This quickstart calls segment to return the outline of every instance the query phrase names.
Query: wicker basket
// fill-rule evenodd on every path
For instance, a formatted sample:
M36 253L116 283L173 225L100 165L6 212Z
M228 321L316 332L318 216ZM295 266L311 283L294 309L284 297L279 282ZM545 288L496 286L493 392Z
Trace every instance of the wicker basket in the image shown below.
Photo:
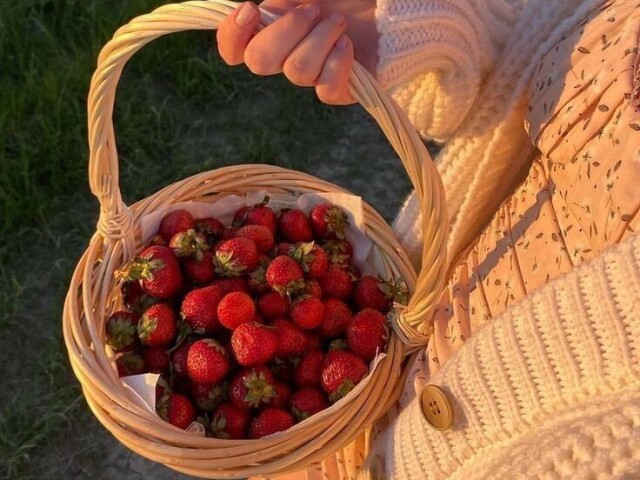
M418 194L423 214L424 249L421 272L418 277L390 228L372 208L365 204L366 233L373 242L388 276L402 276L407 282L411 296L408 307L396 317L386 357L374 371L363 393L341 407L327 419L308 418L304 428L284 432L257 440L222 440L196 436L175 427L132 402L121 382L105 347L105 322L117 303L119 292L114 272L140 249L140 219L151 212L162 212L177 202L213 202L227 195L259 190L292 195L309 192L346 192L342 188L303 173L265 165L235 166L202 173L171 185L129 207L123 203L118 185L118 163L112 118L116 87L126 61L145 44L162 35L183 30L213 30L237 5L224 0L212 0L162 6L151 14L138 17L120 29L102 51L92 81L88 104L90 160L89 171L90 187L102 206L97 231L76 268L65 303L63 321L64 336L72 366L91 409L102 424L125 445L139 454L181 472L206 478L235 478L291 472L314 464L351 442L390 407L400 393L403 360L410 351L426 343L429 333L428 321L444 279L446 222L443 188L425 147L402 112L379 88L368 72L356 63L349 82L353 95L378 122L401 159ZM264 14L263 25L271 20Z

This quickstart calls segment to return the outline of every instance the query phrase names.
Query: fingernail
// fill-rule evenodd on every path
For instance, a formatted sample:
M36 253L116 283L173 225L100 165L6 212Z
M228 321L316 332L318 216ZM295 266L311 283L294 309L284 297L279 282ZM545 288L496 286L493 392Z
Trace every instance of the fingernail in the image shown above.
M235 22L238 26L243 27L247 25L255 19L257 14L255 10L248 4L243 4L238 11L235 18Z
M308 18L312 20L316 19L319 15L320 14L320 10L318 6L314 4L308 4L303 7L303 10L305 14Z
M337 25L341 25L345 20L345 18L343 14L339 13L335 12L337 13L332 13L329 18L333 23Z
M344 34L342 34L339 38L336 43L336 47L339 49L345 49L348 45L348 37Z

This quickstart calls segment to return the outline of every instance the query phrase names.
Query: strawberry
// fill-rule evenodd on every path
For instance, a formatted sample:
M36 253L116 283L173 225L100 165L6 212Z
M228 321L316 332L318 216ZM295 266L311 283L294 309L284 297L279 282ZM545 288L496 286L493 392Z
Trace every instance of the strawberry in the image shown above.
M162 398L158 403L156 409L158 414L162 419L179 428L183 429L187 429L196 417L195 410L189 399L185 396L177 393L169 393Z
M231 339L232 350L239 364L245 366L251 366L265 363L271 359L274 355L278 346L277 338L270 328L254 322L247 322L240 325L234 330Z
M336 264L332 264L328 268L324 275L319 279L323 294L327 297L334 297L343 300L347 300L352 296L355 286L351 276L348 272Z
M141 374L145 372L145 364L143 359L138 353L128 352L116 359L116 364L118 376L122 377Z
M224 230L224 225L217 219L213 217L206 217L208 218L195 219L195 228L197 232L203 235L208 245L212 245L221 237Z
M218 383L190 383L190 396L198 408L205 411L212 411L223 401L225 394L225 385Z
M137 339L137 326L139 319L139 315L126 311L117 311L112 314L107 321L106 328L106 342L117 352L131 350L135 347Z
M170 360L166 347L161 346L155 347L146 348L141 354L145 364L145 371L148 373L156 373L163 374L169 372Z
M384 313L390 308L396 290L393 284L372 276L364 275L359 279L353 295L353 300L356 307L360 310L367 308L372 308Z
M255 305L252 298L247 294L243 292L231 292L223 297L218 304L217 309L218 320L222 325L231 330L235 330L240 324L251 321L254 317L256 313Z
M213 284L221 288L224 295L234 292L248 292L248 285L247 280L243 277L226 277L216 280Z
M324 338L335 338L343 335L352 319L352 312L349 306L344 302L335 298L328 298L323 301L324 313L323 319L318 329L318 334Z
M297 209L282 209L279 216L278 221L279 230L285 240L292 242L310 242L313 238L313 231L305 213Z
M214 411L212 415L211 426L212 433L215 438L226 439L242 439L246 438L247 432L251 418L249 411L245 409L239 408L230 403L222 403Z
M308 275L306 277L318 279L322 277L326 271L329 265L329 258L324 250L313 242L299 243L291 250L289 255L297 261L299 262L303 270Z
M324 316L324 307L322 301L317 298L303 296L296 300L292 305L290 313L291 319L297 326L306 330L314 329L321 324Z
M299 422L323 410L329 406L329 403L324 393L320 389L306 387L299 390L294 393L291 399L291 410L297 422Z
M275 256L282 255L289 255L290 251L294 248L294 244L293 244L289 242L282 242L278 244L277 245L275 249Z
M172 371L174 375L180 377L184 378L188 378L187 363L188 356L188 352L195 339L191 338L187 338L176 348L170 353Z
M266 270L271 260L267 256L263 255L259 257L259 266L254 271L249 274L247 281L248 288L251 293L258 296L263 295L271 291L271 287L266 280Z
M275 408L266 408L255 417L252 420L249 429L249 439L256 439L264 437L280 431L284 431L293 426L294 422L293 418L290 413L284 410Z
M140 280L143 290L150 296L162 299L166 299L174 296L182 289L182 278L178 262L172 251L168 247L160 246L152 246L144 249L140 255L135 257L131 263L124 268L124 272L127 279L134 280Z
M164 395L170 393L172 390L168 378L165 374L161 374L158 378L155 388L156 403L159 402Z
M217 306L223 296L222 288L216 285L211 285L206 287L198 288L191 290L183 299L180 310L180 314L185 323L190 326L193 332L200 334L210 333L216 331L220 326L217 315Z
M372 360L378 351L382 351L387 343L388 333L385 318L379 311L371 308L365 308L357 313L353 318L347 328L347 342L351 351L367 362Z
M203 252L210 248L205 239L204 235L197 233L195 230L191 229L184 232L180 232L173 236L169 242L169 246L172 250L175 256L179 258L193 257L197 259L201 260L203 256Z
M345 239L332 239L324 242L321 245L327 254L330 262L338 265L345 266L349 264L353 256L353 248L349 241Z
M129 310L139 315L143 313L148 308L160 300L147 294L143 288L139 281L130 280L122 283L121 290L125 307Z
M354 354L347 351L338 350L334 350L327 355L322 368L321 379L321 384L322 388L329 396L331 403L335 402L347 395L368 373L368 368L364 361Z
M138 323L137 328L138 335L142 344L153 347L167 345L175 339L177 332L176 316L172 308L168 305L164 303L158 303L148 308L143 314Z
M278 379L288 384L293 384L294 377L297 366L300 360L300 357L293 357L281 358L275 357L272 363L270 363L269 368Z
M226 350L215 340L211 339L202 339L194 342L191 346L188 352L187 365L187 372L189 377L193 382L200 383L212 383L220 381L226 374L229 369L229 362Z
M234 214L233 224L237 226L248 225L260 225L268 228L275 236L277 229L277 220L275 212L271 208L266 206L269 200L269 197L265 197L265 199L259 204L249 207L243 207Z
M236 231L237 231L239 227L233 226L227 226L229 227L224 227L221 237L221 239L217 245L216 248L225 241L235 238Z
M270 286L276 291L281 294L290 293L300 290L304 287L303 278L303 272L299 264L293 258L283 255L281 255L274 258L267 268L266 275L266 279Z
M258 299L258 310L264 317L270 320L274 320L274 319L288 316L289 308L289 299L287 296L283 296L276 292L269 292Z
M276 380L275 385L275 389L276 393L274 398L271 400L270 405L275 408L288 409L291 399L291 388L285 383Z
M266 254L270 252L274 248L275 244L273 233L268 228L261 225L246 225L241 227L236 231L235 236L251 239L255 243L259 253Z
M314 333L306 332L306 351L309 352L315 350L322 350L324 342L321 337Z
M321 378L322 368L325 357L325 353L319 350L310 351L301 358L295 372L295 383L299 388L306 387L319 387L321 383Z
M242 409L257 408L270 403L276 394L275 387L275 382L271 372L266 366L257 366L246 368L237 373L232 379L229 390L229 397L232 404L237 407Z
M322 287L320 285L319 281L312 279L308 279L305 284L302 294L306 295L320 299L324 298L323 297Z
M336 350L347 350L348 348L347 340L344 338L339 338L335 339L330 342L327 350L330 352Z
M277 338L277 345L276 356L280 358L285 358L302 354L305 350L306 346L306 336L302 330L292 323L285 319L275 319L272 324L274 328L274 332Z
M311 211L309 217L311 225L316 236L320 238L337 238L344 239L345 228L349 225L347 217L343 209L337 206L329 204L317 204Z
M166 243L170 242L174 235L181 232L185 232L190 229L195 229L195 221L191 213L183 209L179 209L171 212L164 216L159 227L159 234Z
M258 251L255 242L247 238L240 237L233 238L222 243L217 249L216 253L217 271L224 276L238 276L252 272L258 265Z
M203 284L211 282L215 276L215 271L214 258L211 252L206 251L202 253L202 257L200 260L195 257L189 257L184 260L183 264L186 275L191 281L197 284Z

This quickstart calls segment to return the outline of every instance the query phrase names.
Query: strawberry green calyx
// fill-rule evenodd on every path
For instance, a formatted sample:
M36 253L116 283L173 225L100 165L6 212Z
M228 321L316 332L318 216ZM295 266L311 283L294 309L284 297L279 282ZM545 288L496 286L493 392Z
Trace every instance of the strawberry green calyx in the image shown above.
M257 372L253 371L251 375L244 379L243 383L247 390L244 400L246 404L252 407L257 407L261 404L270 402L273 397L275 397L276 393L274 386L266 377L263 372Z
M215 272L223 276L228 276L237 277L242 275L245 271L246 267L236 260L232 252L223 252L217 251L215 258L216 267Z
M300 264L302 268L305 273L309 273L310 265L315 259L315 254L313 253L315 242L311 241L312 242L303 242L291 248L289 252L289 256L296 260Z
M348 348L347 341L343 338L339 338L334 340L329 344L328 351L339 350L347 350Z
M146 343L151 335L154 333L157 327L158 321L144 314L141 318L137 328L139 337L143 343Z
M350 392L355 388L355 384L350 379L346 379L329 397L330 401L334 403L343 398Z
M138 315L125 311L119 311L112 314L107 321L106 334L107 332L107 343L116 351L122 351L130 349L135 345L138 319Z
M168 421L169 419L168 413L169 399L169 391L163 395L157 403L156 408L156 412L163 420Z
M226 432L227 424L227 418L223 415L215 415L211 422L211 427L212 433L215 438L224 439L229 439L230 437L229 433Z
M204 236L198 233L194 229L190 229L185 232L181 232L177 234L171 239L170 246L177 257L187 257L191 256L201 262L205 254L203 252L209 249L209 247Z
M158 259L149 260L139 256L136 256L130 264L124 267L122 273L124 274L124 278L128 280L153 280L155 271L162 269L165 265L162 260Z

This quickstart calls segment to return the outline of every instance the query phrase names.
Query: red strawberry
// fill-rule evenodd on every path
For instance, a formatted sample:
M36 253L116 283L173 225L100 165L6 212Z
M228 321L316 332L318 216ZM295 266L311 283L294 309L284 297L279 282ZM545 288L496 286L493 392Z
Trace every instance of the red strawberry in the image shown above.
M126 311L117 311L112 314L107 321L106 328L106 342L117 352L134 349L137 339L137 326L139 319L139 315Z
M208 218L195 219L196 231L204 236L206 241L210 245L212 245L221 237L224 230L224 225L217 219L213 217L206 217Z
M223 296L223 291L218 285L210 285L210 286L194 289L189 292L184 298L181 305L180 314L185 323L190 326L193 332L200 334L215 332L220 326L217 315L217 306Z
M301 358L297 357L279 358L277 356L269 366L270 369L277 378L282 381L288 384L293 384L294 377L297 366Z
M302 330L292 323L285 319L277 319L273 321L274 332L277 338L277 345L276 356L280 358L285 358L302 354L305 350L306 346L306 336Z
M267 268L266 275L266 279L270 286L276 291L281 294L290 293L300 290L304 287L303 278L303 272L299 264L293 258L282 255L274 258Z
M355 287L351 275L341 267L335 264L331 264L328 268L326 272L319 281L324 295L327 297L334 297L343 300L348 300L353 293Z
M254 317L256 312L255 305L252 298L247 294L243 292L231 292L223 297L218 304L217 309L218 320L222 325L231 330L235 330L240 324L251 321Z
M160 300L147 294L143 288L139 281L130 280L122 283L121 290L125 307L136 314L140 315L148 308Z
M292 242L308 242L313 240L313 231L305 213L297 209L282 209L278 221L279 231L286 240Z
M260 412L251 422L249 429L249 439L256 439L264 437L280 431L284 431L293 426L294 422L293 418L291 414L281 409L273 408L267 408Z
M181 232L185 232L190 229L195 229L195 221L191 213L183 209L175 210L165 215L160 224L159 229L159 234L166 243L170 242L174 235Z
M318 329L319 335L324 338L335 338L343 335L352 319L352 312L349 306L344 302L335 298L328 298L323 301L324 313L323 319Z
M344 232L349 223L346 214L342 208L329 204L317 204L311 211L309 216L310 222L316 236L322 238L344 238Z
M329 258L324 250L313 242L297 244L290 252L290 256L300 263L303 270L309 278L320 279L325 273L329 265Z
M366 361L371 361L375 356L377 351L383 351L387 343L388 333L385 318L379 311L371 308L365 308L355 315L347 328L347 342L351 351Z
M164 303L158 303L150 307L144 312L137 325L137 329L140 340L143 345L152 346L162 346L167 345L173 341L177 334L177 330L176 317L172 308L168 305Z
M248 285L246 279L243 277L227 277L216 280L213 284L220 287L224 295L234 292L248 292Z
M394 296L395 290L394 286L390 283L376 277L365 275L360 278L354 292L353 298L355 306L360 310L367 308L372 308L380 311L384 313L389 309Z
M325 357L325 353L319 350L315 350L309 352L302 357L296 369L295 376L295 382L298 387L319 387L321 383L321 378L322 368Z
M205 239L204 235L197 233L195 230L191 229L184 232L180 232L173 236L170 241L169 246L172 250L175 256L179 258L193 257L197 259L202 259L203 253L210 248Z
M306 341L306 351L309 352L315 350L323 350L323 339L315 333L306 333L307 340Z
M291 318L294 323L301 328L308 330L314 329L321 324L324 316L324 307L322 301L317 298L309 297L301 297L293 303L290 313Z
M170 393L162 398L156 407L158 415L164 420L181 429L187 429L191 423L195 420L196 416L195 410L189 399L183 395L175 393Z
M329 403L325 395L321 390L314 388L302 388L294 393L291 400L291 410L297 422L299 422L323 410L329 406Z
M266 280L266 270L271 260L265 255L259 256L259 266L254 271L250 273L247 281L248 289L255 295L262 295L271 291L271 287Z
M195 257L189 257L184 260L183 264L186 275L191 281L197 284L203 284L211 282L215 276L215 267L213 254L207 251L208 252L203 252L201 260Z
M161 374L158 378L155 389L156 402L159 402L164 395L170 393L172 390L170 386L169 380L165 374Z
M220 381L226 374L229 369L229 362L226 350L215 340L211 339L202 339L194 342L189 349L187 361L187 370L189 378L194 382L199 383L212 383Z
M191 397L199 409L206 411L212 411L221 403L225 395L225 385L218 383L190 383L190 391Z
M353 255L353 246L345 239L335 239L331 240L328 240L322 243L322 247L328 255L330 262L338 265L345 266L350 263Z
M251 418L249 411L245 409L239 408L229 403L222 403L214 411L212 415L211 426L212 433L215 438L226 439L242 439L246 438Z
M281 242L276 246L275 253L276 256L281 255L289 255L290 251L294 248L294 244L293 244L289 242Z
M164 299L172 297L178 293L182 287L182 278L178 262L172 251L168 247L160 246L153 246L145 248L140 255L135 257L131 263L124 270L127 279L136 280L140 280L143 290L149 295L157 298Z
M258 251L255 242L247 238L240 237L233 238L224 242L217 248L216 255L216 259L218 267L217 271L225 276L237 276L250 273L258 266Z
M235 238L236 231L238 230L238 227L232 226L227 226L229 227L224 227L219 244L217 244L216 248L217 250L217 246L221 245L225 241Z
M283 296L276 292L269 292L258 299L258 309L264 317L270 320L274 320L274 319L288 316L289 308L289 300L287 296Z
M145 366L143 358L139 354L131 352L128 352L121 356L116 359L116 364L119 377L122 377L141 374L145 372Z
M271 208L266 206L270 198L266 197L264 201L259 204L249 207L243 207L234 214L233 224L237 226L248 225L260 225L267 228L275 235L277 228L277 220L275 212Z
M270 405L275 408L288 409L291 399L291 388L285 383L276 380L275 385L275 389L276 393L275 397L271 400Z
M320 285L319 281L312 279L308 279L305 284L305 286L303 290L303 294L320 299L324 298L323 297L322 287Z
M163 374L169 371L170 362L169 355L165 347L161 346L159 347L155 347L147 348L143 351L142 355L145 365L146 372Z
M189 338L183 341L176 349L171 352L171 362L172 370L173 374L179 377L186 378L188 377L187 364L188 352L195 339Z
M266 366L254 366L256 367L245 368L236 374L230 384L229 395L230 400L234 406L244 409L257 408L270 403L276 394L275 389L275 382L271 372Z
M259 253L267 254L274 248L275 244L273 233L266 227L259 225L246 225L239 228L236 232L236 237L243 237L251 240L255 243Z
M347 351L338 350L334 350L327 355L322 368L321 381L322 388L329 396L331 402L335 402L347 395L367 374L368 368L364 361L354 354Z
M251 366L265 363L274 357L277 347L277 338L270 328L254 322L248 322L240 324L233 332L231 342L233 352L239 364L246 366Z

